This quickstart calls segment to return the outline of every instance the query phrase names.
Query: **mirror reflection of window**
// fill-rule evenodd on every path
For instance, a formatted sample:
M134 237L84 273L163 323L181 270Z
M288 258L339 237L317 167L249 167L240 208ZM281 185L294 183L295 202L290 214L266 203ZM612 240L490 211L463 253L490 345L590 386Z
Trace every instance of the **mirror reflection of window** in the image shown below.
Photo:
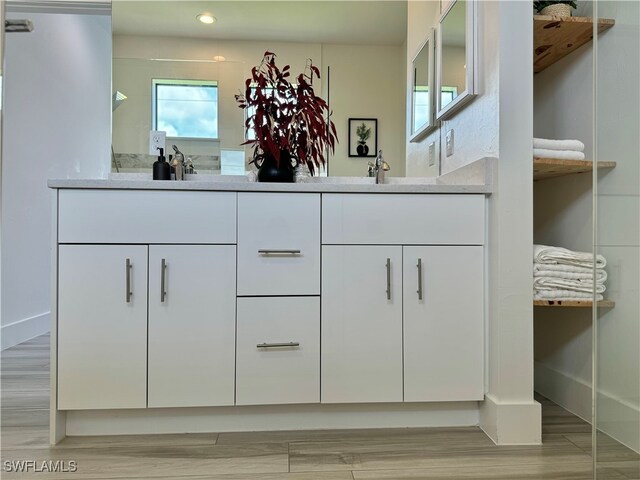
M154 130L165 131L170 138L195 138L218 139L218 90L217 81L179 80L165 80L153 79L153 101L154 113L153 124Z
M466 0L457 0L445 16L441 23L442 58L441 59L441 108L445 107L454 100L462 92L466 90Z
M427 43L422 48L413 63L414 72L413 77L413 115L412 132L415 133L421 128L429 123L430 101L429 68L430 57L429 52L429 44Z
M458 96L457 87L443 86L441 88L441 105L445 106L451 102Z

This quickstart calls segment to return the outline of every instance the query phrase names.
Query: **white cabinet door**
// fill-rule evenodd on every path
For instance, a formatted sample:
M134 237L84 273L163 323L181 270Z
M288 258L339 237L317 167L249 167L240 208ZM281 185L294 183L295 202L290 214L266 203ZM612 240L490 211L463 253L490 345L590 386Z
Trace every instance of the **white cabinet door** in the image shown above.
M323 246L322 302L322 328L321 381L322 403L402 402L403 398L402 386L402 246Z
M238 299L237 332L237 361L236 404L243 405L289 404L296 403L320 403L320 297L247 297Z
M58 406L60 410L89 409L141 408L146 407L147 313L147 246L116 245L60 245L59 250L58 291Z
M149 253L149 334L148 407L176 407L234 405L235 321L236 282L235 271L236 251L234 246L186 245L151 245Z
M483 248L479 246L427 246L423 247L403 247L404 321L404 401L449 401L480 400L484 399L484 289Z
M290 193L238 193L238 296L297 295L318 295L320 291L320 194Z

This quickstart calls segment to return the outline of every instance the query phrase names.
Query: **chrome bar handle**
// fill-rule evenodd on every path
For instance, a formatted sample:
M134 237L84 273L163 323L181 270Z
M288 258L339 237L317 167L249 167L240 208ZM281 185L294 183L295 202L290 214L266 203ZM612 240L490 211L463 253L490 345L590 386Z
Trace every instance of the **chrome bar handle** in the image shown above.
M127 258L125 263L126 265L126 303L130 303L133 293L131 290L131 272L132 266L130 258Z
M267 343L257 344L256 347L259 348L271 348L292 347L299 347L301 343L297 342L286 342L282 343Z
M418 258L417 268L418 274L418 288L417 292L419 301L423 299L423 291L422 270L422 259Z
M163 258L161 261L161 303L164 303L166 298L167 293L166 290L166 270L167 268L166 259Z
M258 250L258 254L262 256L277 255L289 255L296 256L301 254L301 250L279 249L260 249L262 250Z
M391 262L390 258L387 258L386 263L386 290L387 300L391 300Z

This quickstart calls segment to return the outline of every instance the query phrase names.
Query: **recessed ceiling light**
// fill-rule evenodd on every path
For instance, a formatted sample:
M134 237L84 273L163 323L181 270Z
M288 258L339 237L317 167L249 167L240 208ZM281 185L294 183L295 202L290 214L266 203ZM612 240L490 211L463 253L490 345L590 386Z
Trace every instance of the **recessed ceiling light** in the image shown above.
M205 24L213 24L216 20L216 19L212 14L206 13L201 13L196 16L197 20Z
M224 62L226 59L226 57L219 55L217 55L213 57L213 60L219 62Z

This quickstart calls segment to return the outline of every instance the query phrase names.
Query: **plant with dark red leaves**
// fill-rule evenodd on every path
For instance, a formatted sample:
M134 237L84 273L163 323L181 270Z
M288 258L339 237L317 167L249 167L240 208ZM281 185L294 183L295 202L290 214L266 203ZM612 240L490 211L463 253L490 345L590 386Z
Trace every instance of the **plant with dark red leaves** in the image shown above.
M303 73L299 74L294 85L287 79L291 76L289 64L281 69L275 63L276 54L266 51L260 65L252 68L251 77L246 80L244 93L235 96L240 108L247 109L251 112L245 123L246 132L253 131L255 140L246 140L242 145L253 145L253 163L260 163L266 156L272 156L279 168L282 152L288 152L297 163L306 164L312 173L326 164L326 151L334 152L337 136L335 125L329 120L330 114L327 103L321 98L315 95L313 84L314 77L320 78L320 71L309 59Z

